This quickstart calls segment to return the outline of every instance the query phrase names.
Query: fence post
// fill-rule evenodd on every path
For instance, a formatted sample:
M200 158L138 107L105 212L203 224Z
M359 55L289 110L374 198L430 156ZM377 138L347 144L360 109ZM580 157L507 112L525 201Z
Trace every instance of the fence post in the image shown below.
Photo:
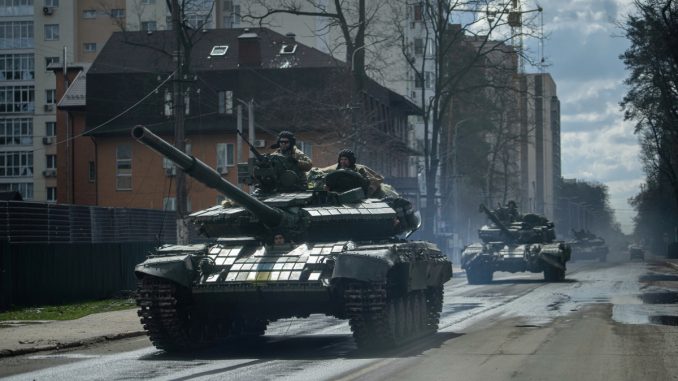
M11 255L12 255L9 242L5 240L0 240L0 311L9 308L13 303L12 270L11 266L12 260Z

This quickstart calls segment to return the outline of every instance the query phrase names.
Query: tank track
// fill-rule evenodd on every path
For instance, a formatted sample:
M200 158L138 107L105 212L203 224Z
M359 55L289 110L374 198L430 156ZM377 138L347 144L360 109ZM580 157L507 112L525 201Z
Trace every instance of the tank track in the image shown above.
M186 288L168 280L147 276L139 280L136 301L139 308L137 313L151 341L156 348L174 352L186 351L202 347L214 343L217 339L226 335L229 330L228 324L224 324L215 319L210 319L205 316L199 316L191 307L190 291Z
M345 306L353 336L358 347L365 350L383 349L399 345L433 332L437 330L442 308L442 287L410 292L397 297L388 295L386 285L381 283L362 284L357 283L348 285L345 291Z

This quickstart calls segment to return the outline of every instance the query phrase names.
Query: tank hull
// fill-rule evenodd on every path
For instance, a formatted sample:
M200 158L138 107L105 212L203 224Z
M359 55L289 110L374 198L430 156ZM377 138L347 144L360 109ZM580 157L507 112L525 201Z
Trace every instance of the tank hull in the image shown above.
M607 256L609 252L609 248L605 244L604 242L594 242L577 241L569 243L572 250L572 260L597 260L601 262L605 262L607 260Z
M351 241L277 246L262 246L244 239L235 243L231 240L211 245L163 246L135 269L140 284L138 294L139 315L154 344L159 348L176 351L202 346L229 337L263 335L267 324L278 319L323 314L349 320L359 347L382 347L392 345L435 331L442 306L442 286L452 275L450 264L434 244L419 241L369 242L357 243Z
M543 272L545 281L562 281L565 275L566 263L570 258L570 248L562 242L554 242L543 244L539 243L531 244L477 243L467 246L462 253L461 266L466 271L468 282L472 284L484 284L492 281L493 273L498 271L511 272L529 272L538 273Z

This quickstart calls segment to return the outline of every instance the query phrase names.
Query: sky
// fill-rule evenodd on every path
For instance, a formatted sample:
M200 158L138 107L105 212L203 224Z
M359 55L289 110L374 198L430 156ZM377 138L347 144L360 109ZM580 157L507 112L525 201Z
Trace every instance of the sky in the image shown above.
M632 233L634 212L627 200L638 193L644 180L639 154L640 149L633 122L623 120L623 112L619 105L627 90L624 81L627 77L627 71L619 57L630 45L619 26L633 8L631 0L543 0L538 3L543 9L544 55L547 66L543 69L554 78L561 107L561 132L562 176L567 179L573 178L608 185L610 204L624 233ZM531 53L538 54L536 41L524 41ZM523 0L523 10L536 8L537 3L532 0ZM526 72L539 72L528 66Z

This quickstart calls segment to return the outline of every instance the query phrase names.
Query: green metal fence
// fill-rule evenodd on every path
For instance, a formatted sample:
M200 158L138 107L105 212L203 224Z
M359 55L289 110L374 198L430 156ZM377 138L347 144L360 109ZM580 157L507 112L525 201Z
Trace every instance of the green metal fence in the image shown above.
M136 264L142 262L149 250L153 249L154 243L145 242L103 243L46 243L15 244L0 240L0 308L5 309L11 306L50 305L111 297L127 290L133 290L137 287L133 269Z

